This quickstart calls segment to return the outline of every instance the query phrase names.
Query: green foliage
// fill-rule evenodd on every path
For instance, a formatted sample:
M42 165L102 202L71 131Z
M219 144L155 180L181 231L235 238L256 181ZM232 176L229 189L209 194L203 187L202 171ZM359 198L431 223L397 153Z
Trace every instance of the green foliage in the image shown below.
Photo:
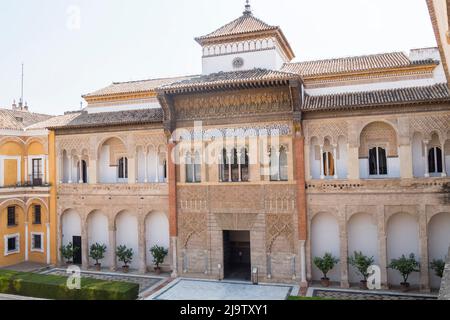
M348 260L350 265L354 267L363 278L364 281L367 281L369 274L367 271L370 266L374 264L374 257L370 257L366 256L361 252L359 252L355 251L353 256L349 257Z
M139 293L139 285L132 283L100 280L89 278L81 278L81 290L69 290L66 284L68 278L63 276L47 275L10 271L8 270L0 270L0 291L1 293L48 299L63 300L136 300Z
M128 266L128 264L132 262L133 255L133 251L132 248L128 248L124 245L121 245L117 247L116 254L118 258L118 260L124 263L124 266Z
M60 251L62 256L66 261L68 263L72 262L74 254L78 252L79 248L73 246L72 242L65 246L64 245L60 247Z
M102 244L96 243L91 245L90 250L89 256L96 261L96 265L100 264L99 263L99 260L102 260L104 257L107 247L105 244Z
M443 277L443 275L445 267L445 261L441 259L434 259L430 264L431 269L435 272L435 275L441 278Z
M326 254L322 257L315 257L314 259L314 263L319 270L321 270L324 276L324 279L328 279L327 276L328 272L333 269L335 265L340 261L330 253L324 253Z
M418 261L416 260L415 255L412 253L407 257L404 255L398 259L392 259L391 262L388 267L395 270L399 271L402 276L404 281L403 283L407 283L407 281L411 273L420 271L420 265Z
M153 257L153 263L157 266L155 267L159 268L159 265L163 263L165 258L168 254L168 250L166 248L156 245L154 245L150 250L151 253Z

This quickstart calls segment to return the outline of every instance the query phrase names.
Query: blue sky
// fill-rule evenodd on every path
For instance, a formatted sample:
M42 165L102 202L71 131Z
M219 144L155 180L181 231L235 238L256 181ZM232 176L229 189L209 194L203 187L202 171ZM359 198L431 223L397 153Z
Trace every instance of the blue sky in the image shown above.
M244 8L245 0L17 0L0 0L0 107L10 107L13 100L20 98L20 77L21 63L25 62L25 98L33 112L61 114L65 111L80 109L81 95L109 85L112 81L123 81L201 73L201 50L193 38L210 32L239 16ZM309 60L395 51L407 51L412 48L436 46L425 0L251 0L252 8L255 15L269 24L281 26L296 54L295 61Z

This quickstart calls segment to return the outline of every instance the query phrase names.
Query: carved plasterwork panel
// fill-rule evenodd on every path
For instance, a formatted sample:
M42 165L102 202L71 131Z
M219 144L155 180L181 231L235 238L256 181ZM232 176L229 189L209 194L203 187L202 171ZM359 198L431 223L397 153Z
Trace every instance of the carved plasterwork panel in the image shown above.
M294 226L293 216L290 214L268 214L266 217L266 247L269 253L271 253L273 244L278 237L284 237L290 245L290 249L294 252Z
M323 142L326 137L330 137L332 139L331 144L337 144L339 136L343 136L346 140L348 136L348 125L346 121L321 121L319 122L307 123L305 127L306 142L307 140L308 144L312 137L318 137L319 143L323 143Z
M216 213L214 215L219 226L223 230L251 230L257 218L257 214L247 213Z
M207 215L204 213L189 213L187 214L183 214L179 216L179 226L181 243L183 248L187 248L189 241L194 235L198 237L201 241L206 247L207 235Z

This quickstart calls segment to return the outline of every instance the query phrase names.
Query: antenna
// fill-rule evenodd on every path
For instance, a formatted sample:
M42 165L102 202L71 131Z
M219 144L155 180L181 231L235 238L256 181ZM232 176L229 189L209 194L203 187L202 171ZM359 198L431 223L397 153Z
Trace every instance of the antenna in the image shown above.
M23 101L24 95L24 63L22 63L22 67L21 82L21 98L20 102L23 103L24 99Z

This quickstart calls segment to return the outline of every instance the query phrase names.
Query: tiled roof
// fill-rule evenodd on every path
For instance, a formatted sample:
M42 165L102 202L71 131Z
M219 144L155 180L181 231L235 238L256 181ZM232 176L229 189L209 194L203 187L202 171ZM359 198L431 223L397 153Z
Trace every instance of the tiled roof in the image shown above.
M275 30L280 28L276 26L271 26L249 13L244 13L242 16L236 19L213 32L204 36L198 37L195 39L200 43L204 40L238 35L243 34L257 32Z
M375 106L395 104L414 103L441 101L450 101L450 93L446 84L436 84L436 85L420 87L394 89L374 91L336 94L317 96L306 96L302 110L307 111L332 110Z
M194 91L201 88L215 88L229 85L230 86L252 82L279 81L291 80L300 78L297 74L279 71L263 69L252 69L250 70L227 72L221 72L208 75L202 75L178 82L163 86L157 89L157 91L171 92L174 91Z
M71 119L62 119L58 124L50 124L47 128L87 128L109 126L136 124L142 124L162 122L163 118L163 112L161 108L155 109L134 110L114 112L94 113L88 113L86 112L78 113Z
M152 91L156 88L160 86L168 84L190 78L192 76L181 76L179 77L153 79L125 82L115 82L107 87L85 95L82 97L90 98L88 97L93 97L111 95L125 93L135 93Z
M401 52L395 52L393 53L387 53L343 58L322 60L293 63L286 63L281 70L283 71L296 73L304 77L327 75L375 70L376 69L383 69L405 67L420 64L436 64L435 60L414 61L414 62L409 59L407 55Z
M27 126L27 130L35 130L44 129L52 127L56 127L63 126L69 123L77 117L81 115L81 112L71 112L63 115L57 116L55 116L49 119L35 124L28 127Z
M22 130L31 125L47 120L53 116L43 114L33 113L26 111L21 111L9 109L0 109L0 129Z

